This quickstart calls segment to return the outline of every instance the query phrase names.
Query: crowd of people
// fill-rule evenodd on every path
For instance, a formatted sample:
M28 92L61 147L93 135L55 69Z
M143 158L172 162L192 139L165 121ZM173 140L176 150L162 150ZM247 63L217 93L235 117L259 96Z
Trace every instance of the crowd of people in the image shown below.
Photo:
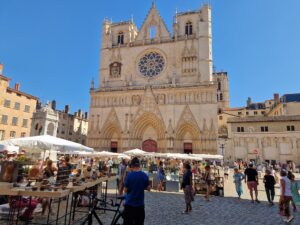
M297 205L300 205L300 200L299 189L298 184L293 173L293 167L288 166L281 168L269 165L265 170L265 174L262 180L265 190L268 201L270 206L274 206L275 190L275 185L278 184L280 188L279 193L279 210L281 215L285 217L287 222L291 222L294 218L290 210L290 204L292 204L294 211L297 211ZM258 192L259 178L257 169L252 162L246 165L246 167L243 173L241 169L244 169L245 165L238 167L234 168L233 180L235 184L237 196L238 194L238 199L240 199L243 192L243 187L242 182L244 181L248 188L251 198L252 203L260 203L258 196Z
M124 224L142 224L145 218L144 199L144 190L150 190L150 187L155 189L159 192L165 190L166 177L171 174L176 174L180 179L180 186L184 194L185 205L183 213L188 214L192 212L192 204L196 192L194 178L198 175L205 182L206 192L204 196L207 201L210 201L212 189L214 181L214 175L211 169L223 170L225 181L231 172L229 166L223 166L215 161L195 161L175 159L135 157L130 160L126 159L115 159L111 158L99 159L93 157L71 156L66 155L59 157L57 164L48 158L45 160L37 160L34 165L28 172L27 177L19 176L17 180L18 185L28 184L29 181L37 178L46 179L53 182L66 185L72 176L83 180L95 177L99 177L101 173L108 174L117 173L117 188L119 197L125 195L124 220ZM290 209L290 203L295 211L300 203L300 197L297 184L294 173L296 170L295 164L291 162L287 164L260 165L256 165L252 162L249 163L241 161L234 163L233 178L238 199L241 199L243 194L243 181L246 184L253 203L260 203L259 197L258 186L261 182L264 186L265 192L270 206L274 206L275 190L276 185L280 185L279 197L279 210L281 215L286 217L286 221L291 222L294 218ZM28 198L24 197L13 205L17 208L26 208L20 218L32 218L33 212L38 204L42 205L41 213L52 212L48 198L40 198L32 199L29 204ZM149 181L148 174L153 173L156 178L156 187ZM258 170L265 174L260 180ZM13 157L5 157L6 161L12 161Z

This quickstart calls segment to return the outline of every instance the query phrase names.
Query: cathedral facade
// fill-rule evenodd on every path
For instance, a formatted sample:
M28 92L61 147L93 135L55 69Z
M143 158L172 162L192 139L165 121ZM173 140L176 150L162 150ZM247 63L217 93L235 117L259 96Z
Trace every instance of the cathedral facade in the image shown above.
M217 86L214 81L212 70L212 44L211 21L211 10L209 5L204 5L198 10L180 13L176 13L173 19L173 30L171 34L153 3L140 29L138 29L132 20L124 22L114 23L110 21L104 20L102 30L101 60L99 71L99 83L96 88L93 83L90 90L90 110L88 140L87 144L97 150L102 150L120 152L135 148L139 148L146 151L157 152L204 153L217 154L217 114L218 110L217 93Z

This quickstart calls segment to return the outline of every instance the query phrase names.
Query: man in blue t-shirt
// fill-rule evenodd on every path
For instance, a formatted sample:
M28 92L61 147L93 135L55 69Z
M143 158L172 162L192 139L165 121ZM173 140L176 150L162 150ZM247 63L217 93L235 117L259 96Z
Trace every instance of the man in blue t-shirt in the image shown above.
M144 200L144 190L150 191L149 180L148 176L144 172L140 170L140 163L139 159L135 157L131 161L130 165L131 171L127 176L124 183L124 190L126 194L125 198L124 215L124 225L143 225L145 217Z

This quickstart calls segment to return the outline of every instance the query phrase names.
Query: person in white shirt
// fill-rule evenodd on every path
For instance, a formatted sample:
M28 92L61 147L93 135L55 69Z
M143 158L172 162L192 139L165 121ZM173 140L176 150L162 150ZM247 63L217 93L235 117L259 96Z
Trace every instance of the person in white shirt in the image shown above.
M287 171L283 169L280 173L281 177L280 182L280 193L279 206L281 215L286 217L288 218L284 221L289 223L290 222L294 219L293 215L291 215L290 210L290 204L292 200L291 183L290 179L287 176Z
M111 171L114 163L112 159L111 157L107 164L108 165L108 169L110 175L111 173Z

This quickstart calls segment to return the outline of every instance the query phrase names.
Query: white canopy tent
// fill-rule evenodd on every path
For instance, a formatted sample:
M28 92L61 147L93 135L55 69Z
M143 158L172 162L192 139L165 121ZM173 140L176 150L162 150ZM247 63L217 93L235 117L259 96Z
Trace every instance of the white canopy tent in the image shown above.
M35 151L52 150L59 151L63 153L70 153L76 151L94 152L93 151L93 149L77 143L63 139L47 135L43 135L41 136L37 136L20 138L5 140L6 141L1 141L0 144L8 146L17 146L21 148L22 149L29 151Z
M142 150L138 149L134 149L132 150L131 150L123 152L124 154L132 156L146 156L148 153Z
M204 159L205 161L205 159L210 160L223 160L223 156L222 155L218 155L202 154L191 154L191 156L196 157L200 157Z
M8 154L19 154L19 147L15 146L6 145L2 144L0 144L0 152L5 152L6 150Z

